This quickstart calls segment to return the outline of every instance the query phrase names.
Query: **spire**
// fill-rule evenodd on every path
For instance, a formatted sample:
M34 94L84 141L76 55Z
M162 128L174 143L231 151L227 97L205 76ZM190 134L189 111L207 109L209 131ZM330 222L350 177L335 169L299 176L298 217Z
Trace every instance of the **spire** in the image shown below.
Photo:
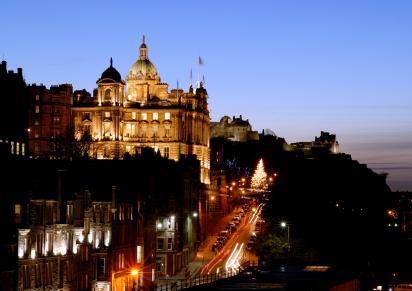
M143 35L142 38L142 44L140 46L140 51L139 58L140 60L144 60L148 59L147 52L147 47L145 43L145 35Z
M113 60L111 56L110 61L110 67L113 67Z

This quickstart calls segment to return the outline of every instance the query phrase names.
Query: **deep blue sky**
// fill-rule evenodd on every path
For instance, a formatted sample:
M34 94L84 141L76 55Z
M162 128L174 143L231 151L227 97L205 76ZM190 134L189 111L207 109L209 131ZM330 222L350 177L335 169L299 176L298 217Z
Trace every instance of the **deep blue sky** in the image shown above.
M178 79L180 86L187 87L191 67L197 77L196 59L200 55L205 60L203 68L210 97L212 119L217 120L223 115L242 115L250 120L255 129L270 128L289 142L311 140L323 129L337 134L342 150L379 171L389 171L389 183L393 189L412 189L412 1L274 1L221 1L33 1L1 0L0 50L9 64L9 68L23 67L26 81L47 84L72 83L76 89L86 88L91 91L103 70L108 66L109 58L113 57L115 66L124 77L137 56L142 33L146 35L150 58L164 81L174 86Z

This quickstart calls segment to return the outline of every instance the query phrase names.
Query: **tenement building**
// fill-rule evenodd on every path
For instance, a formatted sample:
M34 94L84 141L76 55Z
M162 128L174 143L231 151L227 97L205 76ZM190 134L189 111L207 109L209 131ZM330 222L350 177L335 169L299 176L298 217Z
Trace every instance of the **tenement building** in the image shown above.
M51 158L56 158L67 157L69 154L69 141L71 133L70 126L71 116L70 118L73 90L72 85L68 84L64 84L47 88L43 85L32 84L28 87L29 121L28 131L29 143L29 148L31 156L40 156L45 155Z
M0 109L0 156L17 157L26 156L28 151L27 146L27 111L26 84L23 77L23 72L22 68L18 68L16 72L7 69L7 62L3 60L0 65L0 94L2 102Z
M208 96L206 90L200 82L195 91L191 85L187 93L178 88L169 91L167 83L162 83L156 68L149 59L147 46L143 38L138 59L131 67L125 81L114 67L112 59L109 66L97 81L97 88L92 96L85 94L74 94L74 103L72 107L72 124L76 140L85 144L90 143L87 147L88 155L93 158L104 159L122 158L126 155L138 153L145 147L152 147L163 156L177 161L181 155L195 154L201 165L201 179L203 183L209 184L210 156L209 142L210 120L207 100Z

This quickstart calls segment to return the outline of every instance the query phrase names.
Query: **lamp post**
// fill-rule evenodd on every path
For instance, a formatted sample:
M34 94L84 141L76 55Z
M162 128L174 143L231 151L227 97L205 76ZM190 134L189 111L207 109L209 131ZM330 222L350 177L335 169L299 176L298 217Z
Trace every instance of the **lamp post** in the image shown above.
M288 223L284 221L283 220L280 224L281 228L287 228L287 232L288 248L288 262L289 264L290 250L290 227Z
M138 270L136 269L132 269L130 273L132 277L133 281L132 279L132 289L133 291L138 290Z

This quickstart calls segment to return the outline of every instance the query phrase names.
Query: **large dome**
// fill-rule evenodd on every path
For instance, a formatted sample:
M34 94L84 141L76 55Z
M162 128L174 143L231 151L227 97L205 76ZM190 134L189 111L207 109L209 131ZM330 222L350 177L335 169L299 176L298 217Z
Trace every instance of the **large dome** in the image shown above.
M119 72L112 66L112 57L110 60L110 67L105 70L102 74L100 80L107 79L111 79L116 82L121 82L121 76Z
M138 74L147 75L153 75L151 76L157 75L157 71L155 67L151 62L149 59L139 59L133 64L129 71L129 74L138 75Z
M129 71L129 75L138 76L145 78L149 77L149 79L150 79L157 75L157 71L155 67L151 62L148 57L148 49L145 43L145 39L143 35L142 43L140 46L139 53L139 57L137 61L133 64Z

